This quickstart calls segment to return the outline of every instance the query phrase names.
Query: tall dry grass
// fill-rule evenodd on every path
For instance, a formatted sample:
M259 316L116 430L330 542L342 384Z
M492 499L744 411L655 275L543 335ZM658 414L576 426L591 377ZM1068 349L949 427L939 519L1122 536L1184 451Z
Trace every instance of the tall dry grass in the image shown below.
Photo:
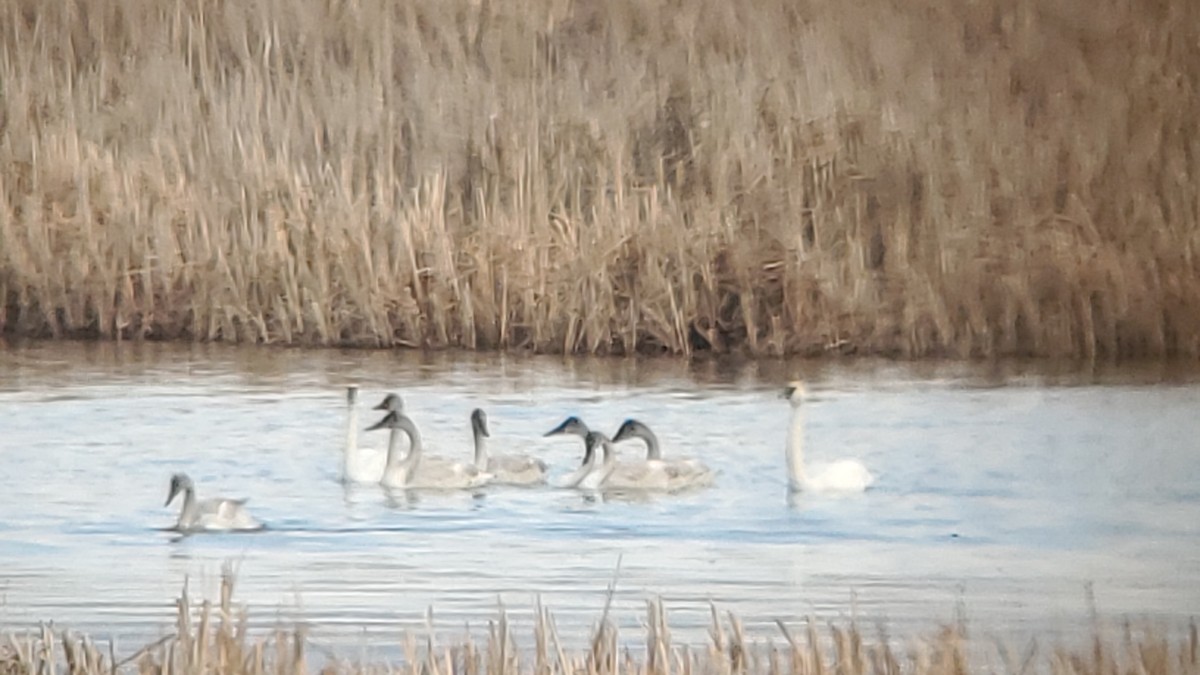
M714 609L709 644L697 646L673 644L666 614L658 602L647 603L644 648L624 646L605 609L587 645L566 645L559 639L551 613L543 608L537 611L531 644L521 644L502 610L483 635L468 635L457 644L440 645L434 635L406 633L398 638L404 655L401 663L386 664L350 662L329 654L312 660L303 627L254 635L246 609L232 603L233 577L224 575L218 603L193 604L185 590L178 602L174 631L132 653L118 654L112 643L43 625L39 633L10 633L0 649L0 675L118 675L300 675L316 671L316 662L323 661L321 675L392 673L407 675L836 675L962 675L969 672L1072 675L1194 675L1200 672L1200 642L1194 622L1184 637L1173 639L1127 626L1118 637L1096 635L1087 648L1074 649L1033 641L1020 649L998 642L981 649L961 628L947 627L936 634L900 643L884 634L873 640L854 626L819 629L811 622L800 632L779 623L779 636L748 635L735 614L721 615Z
M459 0L65 0L0 0L0 328L22 335L519 349L601 353L729 351L763 354L843 352L901 355L1200 356L1200 4L1190 0L981 0L964 4L931 0Z

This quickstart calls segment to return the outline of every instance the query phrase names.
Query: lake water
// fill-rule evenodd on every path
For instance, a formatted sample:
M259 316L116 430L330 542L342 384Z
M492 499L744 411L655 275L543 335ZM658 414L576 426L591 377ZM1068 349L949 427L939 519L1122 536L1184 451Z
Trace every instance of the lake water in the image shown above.
M34 343L0 348L0 630L23 630L44 619L133 647L170 630L175 600L187 579L194 595L214 598L224 564L237 566L237 595L259 627L304 621L317 649L357 658L387 658L406 628L424 632L430 607L435 633L452 637L487 624L502 603L526 645L537 600L552 610L565 643L578 646L598 619L614 576L613 616L630 639L639 639L647 598L662 598L678 641L705 642L711 604L740 616L752 637L778 637L774 620L880 623L894 635L919 634L962 615L976 633L1008 637L1087 634L1094 611L1102 620L1147 619L1177 626L1196 612L1200 590L1200 376L1171 367L1051 370L1046 366L900 365L883 362L780 362L729 364L193 346ZM345 419L344 386L359 384L362 427L375 420L370 408L388 391L401 392L424 437L442 453L469 458L468 412L477 405L489 411L493 449L540 453L562 475L583 455L580 439L540 437L570 413L611 434L630 415L655 428L668 453L698 457L720 472L708 490L635 501L598 499L563 489L490 488L480 494L424 494L404 499L369 485L346 490L337 480ZM791 409L777 395L787 379L808 380L807 449L809 461L858 456L880 477L868 493L843 498L787 495L782 450ZM242 496L271 529L259 534L178 536L169 532L179 505L163 508L171 473L189 472L203 496ZM360 433L362 443L382 448L386 432Z

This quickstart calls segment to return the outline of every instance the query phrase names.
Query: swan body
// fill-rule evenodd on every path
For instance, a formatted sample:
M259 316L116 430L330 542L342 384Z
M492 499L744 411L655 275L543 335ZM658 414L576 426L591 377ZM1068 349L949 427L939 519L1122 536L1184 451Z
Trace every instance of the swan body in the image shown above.
M379 422L367 429L372 430L387 428L390 432L386 467L379 482L386 487L403 489L412 488L459 489L479 487L489 482L493 475L478 469L475 465L436 458L423 458L423 446L421 436L414 422L400 411L391 411ZM402 458L400 448L401 431L408 436L410 444L409 452Z
M789 488L794 491L825 493L838 492L862 492L875 482L875 478L862 462L856 459L843 459L816 468L810 472L804 465L803 448L804 425L802 408L805 395L803 383L797 381L790 384L781 395L788 400L792 408L791 422L786 448Z
M657 437L646 425L634 419L627 419L621 426L611 441L615 444L630 439L640 439L646 444L647 450L646 466L643 470L643 474L658 473L664 475L670 489L681 489L689 487L699 487L709 485L713 482L714 474L712 470L701 462L690 458L681 458L663 459Z
M347 400L348 410L346 434L342 470L342 481L350 483L377 483L381 480L386 464L386 453L381 450L359 447L357 437L358 417L357 408L358 386L352 385L347 388ZM390 411L403 411L403 401L398 394L391 393L374 409L382 409Z
M588 476L588 481L594 482L599 489L610 491L642 491L671 492L691 487L694 474L677 466L658 460L640 460L629 462L618 462L614 443L602 435L596 442L604 451L604 463Z
M547 468L545 461L526 455L488 455L487 440L490 436L486 413L481 409L475 408L470 416L474 443L474 463L477 468L493 475L492 482L497 484L518 485L531 485L545 483Z
M180 514L174 529L183 533L233 531L250 531L263 529L263 524L248 513L244 506L246 500L238 500L222 498L213 498L201 501L196 498L194 484L186 474L179 473L172 476L168 497L164 505L168 507L178 494L183 493L183 502Z

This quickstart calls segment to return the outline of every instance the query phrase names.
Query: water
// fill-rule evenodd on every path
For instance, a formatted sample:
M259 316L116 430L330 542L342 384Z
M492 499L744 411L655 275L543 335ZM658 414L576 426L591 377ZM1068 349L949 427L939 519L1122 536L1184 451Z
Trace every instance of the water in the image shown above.
M550 608L567 645L579 645L598 619L615 578L612 613L630 639L638 639L647 598L663 598L677 641L704 642L712 605L738 614L753 636L776 636L775 619L797 626L804 618L886 624L892 635L918 634L963 616L976 632L999 636L1082 635L1093 619L1145 618L1177 626L1195 612L1200 586L1200 377L1168 367L1100 371L1004 366L782 363L720 364L149 345L34 344L0 349L0 629L21 629L46 619L133 647L167 632L185 579L194 594L214 598L224 564L237 567L237 599L250 605L256 626L305 622L316 648L352 657L389 657L404 629L427 630L452 638L493 619L503 603L519 635L528 636L536 601ZM657 431L667 453L698 457L720 472L715 487L701 492L636 501L594 499L566 490L493 488L481 495L425 494L405 499L368 486L345 490L336 480L344 426L343 387L358 382L363 427L375 417L366 409L390 390L400 391L430 446L468 458L467 414L477 404L489 410L494 448L540 453L562 475L583 453L579 439L540 437L570 413L611 434L627 415L645 420ZM805 377L814 399L806 410L809 461L857 456L881 477L871 492L846 498L786 496L782 449L790 409L777 393L791 377ZM169 531L179 505L163 508L170 474L186 470L204 495L242 496L271 529L259 534L178 537ZM385 432L371 432L359 440L381 448Z

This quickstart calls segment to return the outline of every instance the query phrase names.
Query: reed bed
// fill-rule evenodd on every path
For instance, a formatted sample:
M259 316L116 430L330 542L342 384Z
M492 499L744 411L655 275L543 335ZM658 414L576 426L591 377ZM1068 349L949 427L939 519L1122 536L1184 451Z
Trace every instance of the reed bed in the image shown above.
M13 335L520 350L569 353L884 354L898 356L1200 357L1200 4L1190 0L981 0L964 4L927 0L421 0L0 0L0 332Z
M174 631L130 654L117 654L112 644L43 626L38 633L10 633L0 649L0 675L114 675L119 672L146 675L265 675L406 673L412 675L694 675L856 675L865 674L956 675L969 672L1011 673L1185 675L1200 673L1200 642L1194 622L1184 637L1174 640L1126 626L1115 639L1097 634L1088 646L1074 650L1031 642L1021 650L998 642L982 647L961 627L948 626L935 634L901 643L882 632L877 640L869 638L856 626L819 628L812 622L794 631L780 622L778 636L748 636L735 614L720 615L714 607L709 643L703 646L674 645L664 608L656 601L647 602L644 647L623 646L605 608L587 645L564 645L559 639L551 612L539 606L531 644L520 644L502 609L483 635L467 635L460 643L440 646L434 636L407 633L398 638L404 659L394 664L350 662L330 655L312 660L303 627L253 636L246 609L232 603L233 576L223 576L218 603L192 603L185 589L178 601Z

